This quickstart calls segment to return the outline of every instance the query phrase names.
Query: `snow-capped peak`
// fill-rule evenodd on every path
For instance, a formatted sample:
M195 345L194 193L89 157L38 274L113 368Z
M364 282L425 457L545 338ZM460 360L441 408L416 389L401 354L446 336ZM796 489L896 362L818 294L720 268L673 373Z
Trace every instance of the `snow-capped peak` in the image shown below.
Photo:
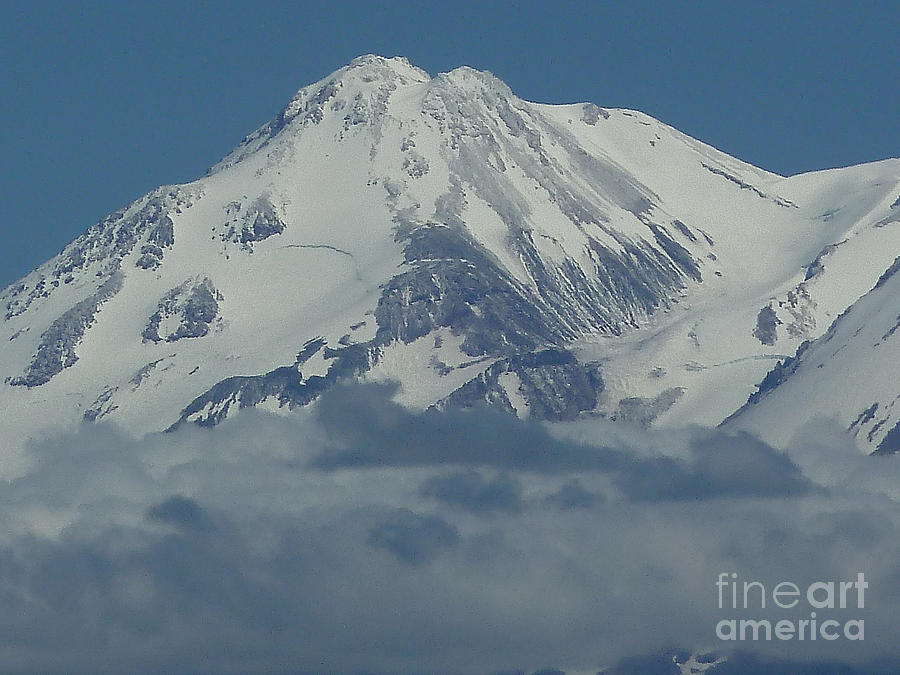
M829 322L875 283L900 246L900 228L892 227L898 193L895 163L783 179L740 162L637 112L603 109L594 104L542 105L521 100L490 73L462 67L433 78L404 59L366 55L299 91L274 119L249 136L199 181L155 191L100 222L49 262L0 295L6 311L0 326L0 403L12 418L7 446L15 453L49 416L60 424L111 419L137 434L181 423L213 424L245 406L284 410L308 403L334 383L349 378L399 380L398 400L413 406L467 406L483 401L522 414L556 421L593 413L654 425L687 420L715 424L742 405L775 361L823 333Z
M366 54L355 58L345 67L334 73L332 77L340 73L348 73L352 71L361 71L365 73L364 77L371 77L375 75L383 76L388 69L398 76L421 82L425 82L432 78L426 71L411 64L407 58L402 56L386 57L374 54Z

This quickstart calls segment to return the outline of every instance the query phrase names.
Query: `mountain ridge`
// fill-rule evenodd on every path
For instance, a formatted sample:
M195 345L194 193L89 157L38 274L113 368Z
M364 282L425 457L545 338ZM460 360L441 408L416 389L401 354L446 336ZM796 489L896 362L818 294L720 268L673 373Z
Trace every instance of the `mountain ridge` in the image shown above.
M786 178L749 166L638 112L580 104L554 106L524 102L492 74L465 67L432 78L405 60L366 55L298 92L284 108L193 183L161 187L107 217L42 266L0 293L5 313L0 367L6 379L0 398L20 418L11 426L10 445L21 448L39 428L34 411L51 410L59 424L110 419L139 434L190 421L210 425L246 406L280 411L308 403L330 384L348 378L400 380L398 399L416 407L488 404L553 420L595 413L650 424L717 423L743 404L775 358L794 353L803 340L819 338L829 317L843 311L873 285L881 259L900 242L891 219L900 179L897 160ZM854 262L868 255L873 261L851 277ZM653 348L630 351L642 339Z

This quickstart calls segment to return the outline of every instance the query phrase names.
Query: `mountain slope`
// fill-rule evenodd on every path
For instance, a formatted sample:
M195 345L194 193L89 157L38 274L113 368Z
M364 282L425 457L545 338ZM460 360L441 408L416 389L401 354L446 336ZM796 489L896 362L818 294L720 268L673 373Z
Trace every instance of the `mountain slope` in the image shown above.
M622 340L585 343L581 350L588 358L603 358L606 384L619 383L609 407L610 414L628 417L635 407L662 425L676 426L689 422L716 425L742 405L775 364L793 355L802 342L820 337L840 314L872 288L900 250L900 231L895 204L900 193L900 162L890 161L794 176L777 182L782 195L800 205L799 217L788 233L797 237L793 243L777 242L767 233L760 241L766 248L753 250L756 231L745 228L746 246L739 242L735 248L748 251L738 264L757 266L756 274L745 276L746 286L733 284L713 298L700 292L689 297L687 311L652 324ZM654 412L658 397L674 390L680 398L671 409ZM894 369L892 362L878 358L879 378L892 386ZM800 421L822 413L799 404L791 407ZM787 264L772 262L789 253L797 253ZM840 391L841 380L821 386ZM861 442L862 450L874 450L868 442Z
M835 418L867 448L872 448L878 454L900 453L900 387L895 366L900 360L900 274L899 256L880 278L873 289L852 305L834 321L825 334L813 341L803 343L794 356L780 363L767 376L745 406L727 421L726 425L750 430L772 442L783 445L813 416Z
M783 179L732 158L640 113L585 104L553 106L523 102L491 74L462 68L432 78L403 59L365 56L301 91L283 109L196 182L160 188L96 224L53 259L2 292L1 402L8 415L6 467L14 472L28 438L53 425L110 419L137 435L187 422L212 425L245 406L282 411L309 402L330 385L346 377L399 380L398 400L415 407L490 404L552 420L596 413L647 424L718 423L742 404L776 361L823 332L830 321L873 285L900 246L900 228L889 226L900 179L897 161Z

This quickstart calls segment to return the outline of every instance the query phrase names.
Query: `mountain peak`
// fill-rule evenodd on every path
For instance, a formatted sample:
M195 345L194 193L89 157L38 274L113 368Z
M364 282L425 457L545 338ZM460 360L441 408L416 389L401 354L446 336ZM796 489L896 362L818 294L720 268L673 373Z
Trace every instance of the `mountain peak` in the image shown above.
M301 88L271 121L245 138L235 149L209 170L209 175L234 165L263 147L288 128L298 131L309 124L317 125L328 116L338 115L346 128L382 119L396 90L422 86L427 90L425 107L437 100L449 102L451 109L462 112L463 117L481 114L470 104L475 100L487 99L487 107L501 106L506 111L510 101L519 100L505 83L488 71L481 71L469 66L461 66L432 78L426 71L415 66L404 56L386 57L375 54L366 54L354 58L349 63L316 82Z
M208 171L208 175L218 172L237 163L271 141L289 126L303 125L308 122L318 124L330 113L340 114L353 126L374 115L378 116L383 113L392 92L399 88L425 84L431 81L430 75L425 71L412 65L405 57L386 57L374 54L366 54L355 58L349 63L316 82L301 88L271 121L245 138L236 148Z
M367 54L298 91L286 106L198 182L159 189L105 219L26 279L0 294L6 317L0 321L0 407L17 411L22 439L38 425L33 390L72 421L109 419L141 432L184 422L212 425L243 408L261 406L277 410L305 405L335 383L354 376L400 381L404 400L412 405L447 407L488 404L540 419L575 419L584 412L649 424L681 417L716 424L742 405L776 358L819 336L831 320L867 291L896 256L897 182L891 164L784 179L762 172L636 112L603 110L592 104L536 105L519 98L492 73L465 66L432 77L403 58ZM856 425L880 425L869 441L899 423L887 403L895 394L892 380L856 403L854 417L880 403ZM616 335L646 329L652 363L617 345ZM867 344L885 343L896 331L896 309L893 313ZM109 358L109 344L120 345L116 358ZM872 261L862 272L857 259Z
M446 73L442 73L436 78L452 84L458 88L466 90L485 90L500 94L507 97L514 96L508 85L488 70L478 70L469 66L460 66Z
M425 71L415 66L405 57L400 56L386 57L375 54L365 54L355 58L346 66L333 74L332 78L337 77L341 74L357 71L362 71L366 75L383 76L392 73L397 76L405 77L424 82L430 80L430 75Z
M326 80L358 79L364 82L391 81L398 79L403 83L409 80L422 83L428 82L433 79L426 71L414 65L404 56L385 57L375 54L366 54L355 58L346 66L334 72ZM513 94L505 83L488 70L479 70L467 65L463 65L446 72L442 72L434 79L440 82L448 82L462 89L485 89L507 95Z

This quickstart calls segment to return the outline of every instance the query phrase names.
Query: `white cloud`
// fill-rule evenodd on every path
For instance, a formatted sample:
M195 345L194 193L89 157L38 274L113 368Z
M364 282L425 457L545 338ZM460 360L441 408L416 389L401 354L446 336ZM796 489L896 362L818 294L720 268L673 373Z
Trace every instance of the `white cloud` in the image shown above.
M588 669L672 645L718 648L715 579L723 570L768 583L852 578L862 570L871 583L865 643L765 644L790 657L853 660L897 655L893 627L900 603L900 516L889 479L899 470L893 458L846 457L840 435L823 424L808 431L792 450L794 462L755 439L698 429L662 434L592 422L547 429L477 411L415 415L393 406L377 387L338 391L317 408L287 418L247 412L213 430L189 428L136 441L100 424L34 447L36 461L28 474L0 487L0 670L83 671L422 671L485 672L552 665Z

